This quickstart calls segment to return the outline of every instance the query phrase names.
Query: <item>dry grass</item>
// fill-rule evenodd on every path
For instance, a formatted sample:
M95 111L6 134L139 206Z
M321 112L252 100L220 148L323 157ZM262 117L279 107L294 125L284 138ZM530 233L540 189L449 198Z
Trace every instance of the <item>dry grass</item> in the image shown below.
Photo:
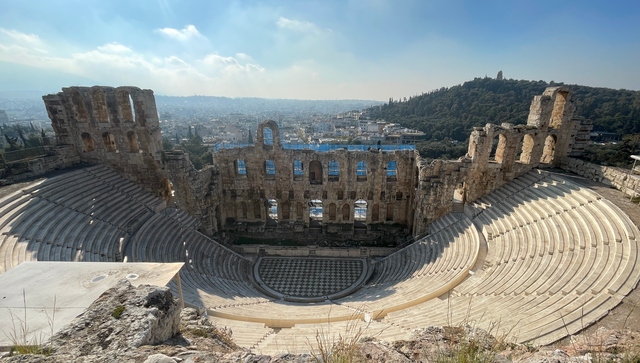
M30 330L28 322L26 299L26 294L23 289L23 312L22 317L9 309L11 320L11 327L7 337L12 343L10 355L19 354L35 354L50 355L52 351L50 346L46 346L47 337L43 333L36 335ZM50 334L48 338L52 338L54 331L55 316L56 308L56 297L54 296L52 313L50 313L45 308L45 312L50 330Z

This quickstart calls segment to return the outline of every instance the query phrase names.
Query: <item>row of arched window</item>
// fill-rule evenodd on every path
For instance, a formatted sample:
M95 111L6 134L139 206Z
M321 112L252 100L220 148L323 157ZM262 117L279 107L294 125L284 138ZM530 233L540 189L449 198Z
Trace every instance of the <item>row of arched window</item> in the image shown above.
M505 153L507 148L507 136L501 133L494 135L489 153L489 160L499 163L502 163L505 157ZM528 134L525 134L520 142L521 145L515 156L516 160L522 163L531 163L530 159L535 143L532 135ZM555 149L557 138L555 135L551 134L546 137L540 161L542 163L550 163L554 160Z
M95 88L90 90L90 97L93 111L98 122L105 123L111 122L111 117L107 107L106 97L104 93L101 89ZM122 90L117 92L117 99L120 104L119 111L124 122L136 122L136 116L133 98L129 92ZM76 119L81 122L87 122L89 119L89 114L85 106L83 98L79 91L74 91L71 95L71 100L75 109Z
M322 184L323 167L320 161L314 160L309 163L309 179L311 184ZM334 160L328 161L328 181L339 181L340 172L339 163ZM293 177L294 181L303 180L304 172L304 167L302 161L298 160L293 160ZM358 181L365 181L368 173L367 165L366 161L358 161L356 169L356 176ZM275 162L272 160L266 160L264 164L265 179L275 179L276 171ZM397 161L391 161L387 164L386 171L387 181L397 181ZM246 164L243 159L236 159L236 174L239 176L247 176L247 171Z
M133 131L129 131L126 135L126 140L127 144L126 147L129 152L133 153L137 153L140 149L140 145L138 141L137 134ZM104 132L102 135L102 140L104 147L107 152L114 152L118 151L114 135L109 132ZM85 132L81 134L82 144L82 148L84 152L90 152L95 150L95 143L91 134Z
M345 203L339 207L334 203L328 204L325 209L321 200L314 200L309 205L309 219L323 221L326 213L328 221L337 221L337 216L341 214L341 221L366 221L369 207L367 201L361 199L354 202L353 211L350 203ZM295 219L299 220L303 220L304 208L303 203L299 202L292 206L289 202L278 203L275 199L269 199L267 204L266 217L275 220L290 220L292 211L290 207L295 206ZM380 222L384 218L385 221L393 221L394 215L394 204L387 205L385 216L380 216L380 208L378 204L371 205L371 222ZM237 215L237 219L248 219L249 204L241 201ZM263 202L258 201L254 201L252 206L254 219L262 219L262 210Z

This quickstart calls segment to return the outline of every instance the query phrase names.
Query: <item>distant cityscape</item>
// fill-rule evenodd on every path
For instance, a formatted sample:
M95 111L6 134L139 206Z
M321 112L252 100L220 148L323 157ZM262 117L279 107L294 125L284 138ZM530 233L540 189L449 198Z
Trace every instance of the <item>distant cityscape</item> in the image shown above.
M157 105L163 137L176 144L186 140L190 133L202 137L204 144L215 150L216 146L221 147L228 147L234 144L247 144L255 138L257 125L264 120L273 119L279 124L282 133L281 138L282 143L291 144L393 145L405 145L414 144L425 139L425 133L406 128L399 124L371 119L365 109L382 103L378 101L353 100L318 101L247 98L238 99L200 96L182 97L157 96ZM41 99L0 99L0 125L3 134L17 135L17 126L28 133L42 133L50 137L54 136L47 114ZM7 147L7 140L1 136L0 144L3 148Z

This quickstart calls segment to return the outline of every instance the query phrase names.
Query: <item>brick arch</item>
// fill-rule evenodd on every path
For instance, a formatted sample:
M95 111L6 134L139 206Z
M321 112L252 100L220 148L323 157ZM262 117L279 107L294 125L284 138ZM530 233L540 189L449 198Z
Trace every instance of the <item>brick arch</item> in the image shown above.
M71 95L71 99L75 113L76 118L78 122L88 122L88 113L84 101L83 97L77 89L74 89Z
M309 163L309 180L311 184L322 184L323 176L323 168L321 162L317 160L314 160Z
M505 153L507 146L508 139L505 132L497 132L491 140L491 146L489 150L489 160L494 161L498 163L502 163L506 157Z
M554 161L555 157L556 150L557 136L550 133L545 139L542 156L541 155L540 163L546 164L550 164Z
M271 120L268 120L258 125L256 137L256 146L265 146L264 139L264 129L267 128L271 130L272 134L273 142L273 146L281 146L280 135L279 127L275 121Z
M519 161L524 164L531 164L531 157L535 144L535 140L532 134L525 134L521 140L521 147L520 152Z
M111 122L109 112L107 107L106 96L103 90L99 87L92 87L90 91L91 99L94 115L98 122L107 123Z
M108 132L104 132L102 135L103 142L104 144L105 150L109 152L113 152L117 151L117 149L114 135L112 133Z
M118 109L120 113L120 117L123 122L130 122L135 123L136 118L135 115L135 109L131 95L130 91L126 88L120 87L116 89L116 100L118 105Z
M85 132L81 134L82 144L82 148L83 152L89 152L94 150L95 148L94 140L90 134L86 132Z

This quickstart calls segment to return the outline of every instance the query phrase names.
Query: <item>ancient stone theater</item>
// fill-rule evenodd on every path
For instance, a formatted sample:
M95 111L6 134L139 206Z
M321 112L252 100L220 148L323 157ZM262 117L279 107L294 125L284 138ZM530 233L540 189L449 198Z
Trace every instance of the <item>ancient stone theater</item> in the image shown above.
M339 332L354 326L364 329L364 335L387 340L407 339L415 328L468 322L519 341L545 345L574 333L606 315L634 289L639 279L637 227L620 208L571 173L577 172L635 194L637 181L614 169L594 166L578 159L588 139L589 123L573 117L574 108L569 87L552 87L533 99L526 125L490 124L472 130L467 154L456 161L426 161L414 150L389 150L373 147L367 150L293 150L282 143L276 121L260 123L253 146L215 150L212 165L196 170L183 150L164 151L153 92L133 87L96 87L63 87L62 92L42 97L57 138L44 156L4 167L3 182L10 183L32 178L0 199L0 274L25 261L185 262L179 276L184 304L206 311L212 321L231 328L237 344L262 353L307 351L318 331ZM237 237L303 241L296 247L233 244ZM179 294L177 282L170 286Z

